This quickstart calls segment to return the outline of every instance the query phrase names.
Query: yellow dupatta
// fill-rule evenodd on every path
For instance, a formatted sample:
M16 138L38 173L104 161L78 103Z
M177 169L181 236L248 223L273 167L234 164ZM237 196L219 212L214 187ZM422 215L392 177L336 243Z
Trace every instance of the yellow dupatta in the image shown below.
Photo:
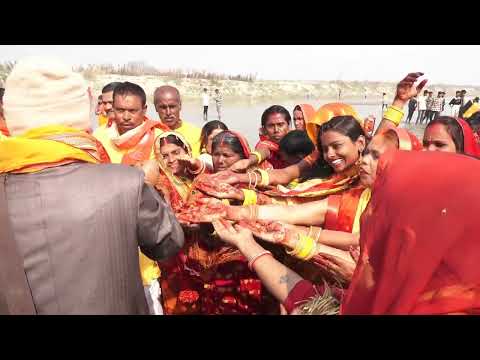
M39 171L43 169L77 161L92 163L110 162L108 156L99 142L93 137L85 132L70 127L55 125L51 125L32 129L20 136L16 137L10 137L0 142L0 173L6 173L10 172L21 173L29 173Z

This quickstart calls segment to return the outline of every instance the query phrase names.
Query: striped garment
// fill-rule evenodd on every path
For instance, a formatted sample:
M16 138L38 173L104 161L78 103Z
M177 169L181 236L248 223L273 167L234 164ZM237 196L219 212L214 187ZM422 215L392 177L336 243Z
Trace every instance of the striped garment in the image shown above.
M433 111L437 112L441 112L442 110L443 98L439 97L435 98L434 97L433 103L431 109Z

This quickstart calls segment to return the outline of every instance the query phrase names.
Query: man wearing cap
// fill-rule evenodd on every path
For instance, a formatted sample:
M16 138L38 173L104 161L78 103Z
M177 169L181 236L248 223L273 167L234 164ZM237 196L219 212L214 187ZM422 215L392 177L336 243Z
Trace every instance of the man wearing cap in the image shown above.
M0 142L0 198L2 202L0 218L6 227L2 228L0 244L7 250L0 253L0 313L17 314L147 314L148 310L139 269L138 246L150 259L161 260L174 256L184 244L183 231L169 208L152 187L144 183L144 172L132 167L107 164L109 159L101 144L84 130L90 126L90 113L94 105L85 81L80 74L73 72L69 66L50 58L34 57L19 61L7 79L4 106L5 118L13 137ZM7 235L10 226L12 236ZM4 244L14 244L7 248Z

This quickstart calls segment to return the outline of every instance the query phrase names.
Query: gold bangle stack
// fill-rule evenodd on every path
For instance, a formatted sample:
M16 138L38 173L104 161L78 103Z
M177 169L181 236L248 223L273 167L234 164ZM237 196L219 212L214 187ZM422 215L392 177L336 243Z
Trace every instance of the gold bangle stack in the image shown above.
M257 220L258 218L258 214L259 210L258 205L248 205L250 213L249 216L250 220Z
M298 240L295 247L292 251L287 251L287 254L294 256L305 261L309 260L315 255L316 251L316 242L312 237L298 234Z
M404 115L404 112L399 108L392 105L390 105L384 114L383 117L384 118L392 122L397 126L399 125Z

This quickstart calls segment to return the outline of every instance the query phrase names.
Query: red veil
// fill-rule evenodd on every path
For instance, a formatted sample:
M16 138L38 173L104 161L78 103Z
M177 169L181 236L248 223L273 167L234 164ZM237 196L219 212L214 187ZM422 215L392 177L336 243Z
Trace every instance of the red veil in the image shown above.
M480 146L476 140L474 133L472 129L465 120L459 118L456 119L462 130L464 141L464 153L471 156L480 157Z
M480 268L477 263L480 246L478 239L478 215L480 211L480 194L477 187L480 182L480 161L456 154L437 152L418 152L392 151L383 155L379 163L371 200L362 217L360 241L361 253L350 287L341 307L341 314L421 314L480 313Z

